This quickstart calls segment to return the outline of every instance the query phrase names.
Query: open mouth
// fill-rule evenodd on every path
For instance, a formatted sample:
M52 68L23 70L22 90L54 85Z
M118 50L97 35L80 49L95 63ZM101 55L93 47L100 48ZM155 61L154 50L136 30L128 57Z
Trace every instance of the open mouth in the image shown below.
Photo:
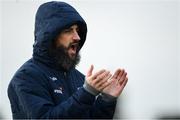
M69 52L70 55L75 55L79 47L79 43L77 42L75 43L71 43L69 46L69 50L70 54Z
M78 43L75 43L71 45L71 49L75 51L76 51L78 47Z

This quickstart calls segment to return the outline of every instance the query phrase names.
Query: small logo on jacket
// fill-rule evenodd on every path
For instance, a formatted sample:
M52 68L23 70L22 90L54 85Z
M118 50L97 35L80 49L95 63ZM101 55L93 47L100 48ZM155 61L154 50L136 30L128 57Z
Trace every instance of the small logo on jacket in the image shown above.
M63 94L63 90L62 87L57 88L59 89L54 89L54 93Z
M52 81L56 81L58 79L55 77L49 77Z

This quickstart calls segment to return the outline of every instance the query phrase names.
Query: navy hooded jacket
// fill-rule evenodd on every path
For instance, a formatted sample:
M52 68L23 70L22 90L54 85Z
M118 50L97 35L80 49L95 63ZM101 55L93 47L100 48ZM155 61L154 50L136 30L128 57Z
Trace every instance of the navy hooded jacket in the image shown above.
M9 85L8 90L8 96L10 100L12 113L14 119L20 119L26 118L30 119L43 118L100 118L113 118L113 116L116 104L116 101L112 102L108 102L104 101L100 95L96 97L88 92L82 87L84 83L85 76L76 69L72 69L67 72L59 69L55 66L53 58L49 57L48 52L48 47L52 44L52 40L56 37L61 30L76 23L79 27L81 40L80 47L82 47L84 43L86 38L87 28L86 23L76 10L71 6L66 3L62 2L48 2L41 5L38 10L36 14L35 29L35 42L33 46L33 57L21 66L15 74L12 79Z

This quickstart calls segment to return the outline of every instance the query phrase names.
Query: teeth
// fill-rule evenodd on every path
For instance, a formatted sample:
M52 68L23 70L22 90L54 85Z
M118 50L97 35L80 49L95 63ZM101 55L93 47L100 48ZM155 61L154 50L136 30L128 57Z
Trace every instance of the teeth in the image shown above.
M75 49L75 45L72 45L72 49L74 50Z
M73 45L71 46L73 50L75 50L77 46L78 45Z
M76 43L72 43L70 48L74 51L76 51L78 49L78 45L80 44Z
M73 44L72 47L77 47L79 45L77 44Z

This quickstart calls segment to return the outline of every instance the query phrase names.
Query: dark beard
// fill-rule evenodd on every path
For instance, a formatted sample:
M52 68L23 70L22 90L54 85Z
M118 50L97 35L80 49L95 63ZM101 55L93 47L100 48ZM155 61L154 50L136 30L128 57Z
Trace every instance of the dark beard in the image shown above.
M56 48L51 48L49 52L51 58L52 57L53 57L55 61L55 65L60 69L64 70L65 71L69 71L71 69L75 68L78 64L80 61L80 55L78 51L75 56L72 58L69 56L68 52L68 48L65 47L61 45Z

